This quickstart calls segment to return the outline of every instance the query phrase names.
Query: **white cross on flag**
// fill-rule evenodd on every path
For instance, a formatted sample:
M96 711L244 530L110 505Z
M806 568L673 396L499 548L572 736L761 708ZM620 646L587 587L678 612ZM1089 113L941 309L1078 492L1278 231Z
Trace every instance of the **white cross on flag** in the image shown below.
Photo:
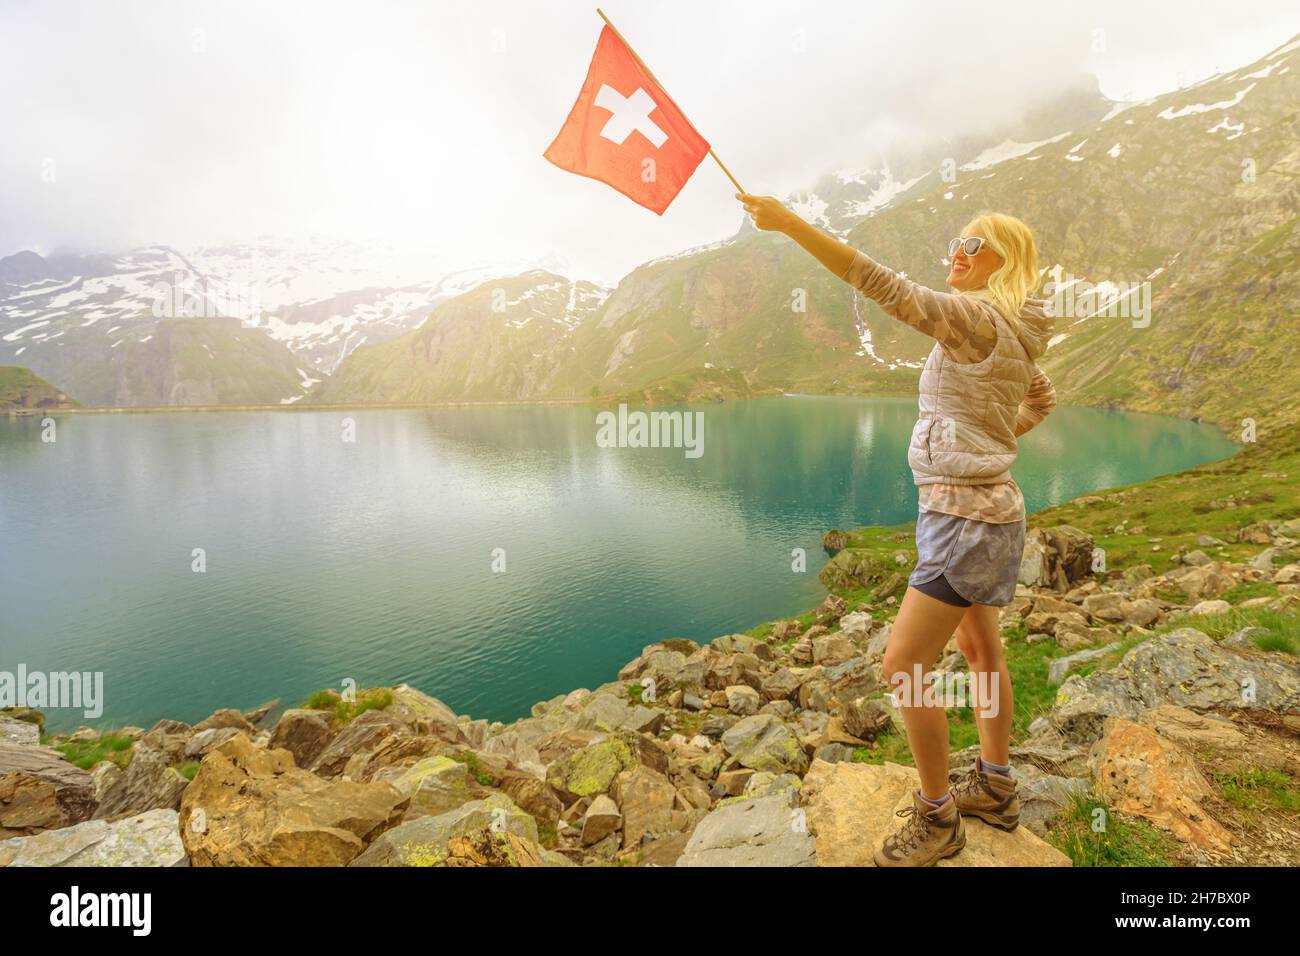
M662 215L709 151L709 146L632 52L609 26L603 27L584 85L561 131L544 154L548 160L563 169L607 183L636 202Z

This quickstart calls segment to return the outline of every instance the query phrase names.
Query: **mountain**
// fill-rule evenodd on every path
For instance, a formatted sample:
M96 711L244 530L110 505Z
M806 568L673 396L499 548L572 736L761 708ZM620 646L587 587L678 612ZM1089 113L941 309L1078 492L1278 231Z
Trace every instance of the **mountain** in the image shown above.
M1055 379L1062 402L1125 407L1208 419L1236 429L1244 418L1276 421L1296 389L1290 359L1298 338L1294 317L1300 310L1296 221L1300 203L1300 43L1300 37L1248 66L1141 103L1108 103L1099 111L1095 90L1071 90L1055 106L1044 105L1006 138L930 146L928 171L917 159L897 156L876 172L835 178L878 196L878 203L821 189L790 198L794 208L815 206L823 224L844 233L846 241L925 284L942 289L946 270L944 242L983 208L1005 210L1028 221L1037 234L1045 278L1063 286L1056 336L1041 363ZM690 394L690 384L716 372L712 393L740 395L779 390L910 393L931 341L885 316L784 238L743 229L729 240L642 265L626 276L572 336L553 343L554 373L498 393L498 397L572 398ZM354 391L349 385L355 357L344 362L326 393L331 400L368 400L380 394L464 394L434 366L390 368L379 391ZM476 337L473 349L501 355L509 346ZM1122 309L1149 303L1149 322ZM478 327L483 334L512 334L508 326Z
M609 290L530 263L458 270L446 256L324 239L292 245L265 240L181 251L160 245L114 257L40 256L27 251L0 261L0 362L24 364L91 404L180 403L203 393L221 401L370 403L460 400L615 399L666 401L796 391L905 394L911 392L931 340L889 318L784 238L744 227L725 240L645 263ZM1002 209L1028 221L1037 234L1045 276L1065 289L1056 335L1042 361L1064 402L1116 406L1208 419L1236 428L1244 418L1276 421L1296 389L1290 363L1300 296L1296 223L1300 207L1299 37L1248 66L1140 103L1107 102L1092 80L1033 105L1017 124L979 136L919 143L826 176L787 200L804 215L928 286L943 288L945 243L980 209ZM155 351L162 323L195 320L205 348ZM1150 306L1148 323L1118 310L1132 303Z
M744 228L730 239L648 262L631 272L569 336L528 344L529 362L538 348L549 354L549 374L513 379L495 393L481 377L468 390L457 362L406 361L409 343L421 335L407 336L383 348L358 350L314 396L322 402L405 401L471 397L585 399L597 395L661 401L741 396L785 389L852 392L894 392L909 389L929 346L923 338L884 318L870 316L842 282L811 266L806 254L783 239ZM1091 81L1054 99L1057 110L1031 109L1025 119L1008 129L955 142L936 140L909 150L895 150L872 168L828 174L811 191L790 196L790 203L827 228L843 232L927 179L938 180L941 160L949 155L976 161L991 151L1032 148L1007 138L1045 135L1055 115L1097 119L1113 107ZM517 347L492 336L516 337L512 325L491 322L472 325L474 334L461 337L467 365L489 364ZM457 315L477 314L482 298L479 290L432 313L439 341L446 340ZM879 369L862 364L873 355L884 355ZM549 285L555 278L541 274L533 281Z
M569 280L544 270L535 270L513 277L488 282L434 309L427 321L416 330L386 343L362 346L352 353L332 378L313 393L314 402L413 402L533 398L564 389L557 380L558 371L569 362L576 335L603 303L609 291L589 282Z
M27 250L0 260L0 361L20 362L67 387L92 405L182 404L194 390L176 383L206 382L197 393L220 396L218 402L243 402L250 396L275 404L299 400L310 385L326 377L356 346L388 340L418 326L436 305L472 288L499 269L507 272L522 265L466 268L419 249L349 243L317 238L287 244L263 238L248 242L183 250L167 246L144 247L119 255L59 255L44 257ZM179 367L164 373L157 365L135 368L124 356L158 359L156 348L141 351L131 344L149 344L160 331L160 321L203 320L204 345L212 352L213 369ZM220 369L233 369L247 348L253 348L267 379L257 384L241 372L223 384ZM231 325L210 320L231 317L266 341L244 334L229 340ZM206 352L192 357L209 362Z
M1300 240L1295 229L1300 208L1300 90L1299 37L1254 64L1157 98L1128 106L1019 156L971 173L953 184L916 190L852 230L847 240L925 283L940 288L947 268L932 250L983 207L1015 213L1034 226L1046 277L1056 276L1065 287L1052 347L1040 364L1054 377L1063 403L1107 405L1209 419L1237 428L1243 417L1266 418L1292 402L1297 380L1290 359L1299 338L1294 318L1300 311ZM1150 316L1134 315L1132 305L1150 301Z
M78 407L79 403L72 399L54 386L32 373L30 369L16 366L0 366L0 411L10 412L27 409L61 409Z
M1101 92L1094 76L1083 76L1073 86L1030 100L1021 118L1003 129L951 138L934 138L912 146L891 148L874 163L860 168L843 168L822 176L810 189L788 195L787 203L805 219L840 236L911 188L956 172L960 163L970 170L1003 157L1028 151L1064 130L1098 122L1115 106Z

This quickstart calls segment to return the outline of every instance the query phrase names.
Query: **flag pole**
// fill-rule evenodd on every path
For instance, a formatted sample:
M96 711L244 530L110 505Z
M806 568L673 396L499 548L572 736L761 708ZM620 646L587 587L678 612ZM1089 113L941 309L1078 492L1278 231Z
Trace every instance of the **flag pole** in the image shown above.
M614 34L623 44L646 73L656 84L673 105L684 118L685 114L672 98L663 85L601 9L597 8L597 12ZM740 193L746 192L710 146L708 153Z

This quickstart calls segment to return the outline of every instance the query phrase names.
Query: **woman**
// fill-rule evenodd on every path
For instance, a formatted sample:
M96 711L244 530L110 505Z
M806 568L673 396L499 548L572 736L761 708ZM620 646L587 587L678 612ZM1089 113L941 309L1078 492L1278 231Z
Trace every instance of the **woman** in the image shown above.
M920 696L902 698L902 713L921 784L901 824L874 852L879 866L929 866L960 851L965 843L963 813L1008 830L1018 826L1020 805L1010 769L1009 742L1013 710L1012 690L1000 640L998 608L1012 602L1026 533L1023 496L1007 471L1016 457L1017 438L1042 420L1055 406L1055 389L1033 362L1044 352L1052 329L1043 300L1029 298L1039 281L1035 242L1028 226L1011 216L981 213L949 244L950 272L946 281L957 294L932 291L885 267L799 218L773 198L736 194L759 229L786 233L835 274L878 303L888 314L937 340L920 376L920 416L912 434L908 458L920 494L916 538L919 555L884 652L883 671L893 687L908 691L930 670L954 631L976 687L989 686L988 707L975 706L981 752L973 770L950 792L948 777L948 720L942 706L922 706Z

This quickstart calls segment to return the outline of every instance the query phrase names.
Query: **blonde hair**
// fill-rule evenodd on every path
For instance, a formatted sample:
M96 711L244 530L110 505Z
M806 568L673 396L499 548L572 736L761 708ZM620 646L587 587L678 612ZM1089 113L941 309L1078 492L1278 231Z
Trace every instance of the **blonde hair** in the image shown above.
M1039 283L1038 258L1036 244L1031 230L1022 220L1009 215L985 211L978 214L962 231L962 235L969 236L972 230L978 228L985 238L987 243L1003 260L1003 264L991 274L985 288L965 293L989 300L999 309L1014 329L1019 329L1019 314L1027 299Z

